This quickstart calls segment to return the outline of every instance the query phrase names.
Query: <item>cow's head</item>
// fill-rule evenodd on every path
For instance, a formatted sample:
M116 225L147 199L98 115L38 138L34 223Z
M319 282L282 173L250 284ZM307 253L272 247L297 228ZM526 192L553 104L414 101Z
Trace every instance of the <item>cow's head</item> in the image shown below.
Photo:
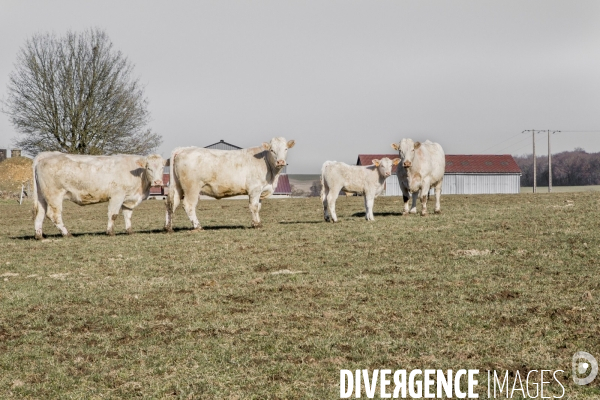
M163 170L168 160L164 160L160 155L156 154L152 154L138 161L138 165L144 169L145 177L148 182L150 182L151 186L163 186Z
M391 174L393 166L399 164L400 160L398 157L392 160L386 157L380 159L373 159L372 162L377 168L380 175L385 178L389 177Z
M269 143L263 143L262 145L263 149L267 151L267 155L269 162L277 168L284 168L287 164L286 160L287 154L287 150L295 145L295 140L286 141L286 139L282 137L277 137L272 139Z
M394 149L399 151L401 161L404 168L409 168L412 166L416 149L417 149L421 146L421 142L415 142L411 139L402 139L399 144L395 143L391 145Z

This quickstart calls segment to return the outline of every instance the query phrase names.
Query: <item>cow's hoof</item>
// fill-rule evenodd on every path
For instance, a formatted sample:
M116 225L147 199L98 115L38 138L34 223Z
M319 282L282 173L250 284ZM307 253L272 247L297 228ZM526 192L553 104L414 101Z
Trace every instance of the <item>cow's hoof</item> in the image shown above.
M196 233L202 231L202 227L197 227L199 228L194 228L189 231L189 233Z
M126 229L126 233L129 235L130 235L134 234L133 230L130 228L128 229Z
M169 234L174 233L174 230L170 227L165 227L164 230L164 232Z
M262 226L262 223L258 222L260 223L254 223L253 221L252 226L252 227L258 229L258 228L262 228L263 224Z
M434 210L434 213L437 214L442 214L442 213L441 209L437 209L439 210Z
M422 210L421 215L422 216L427 216L428 215L427 212L423 212Z
M105 233L109 236L115 236L115 235L114 231L108 231Z
M408 213L412 214L416 214L417 212L417 210L415 209L413 209Z

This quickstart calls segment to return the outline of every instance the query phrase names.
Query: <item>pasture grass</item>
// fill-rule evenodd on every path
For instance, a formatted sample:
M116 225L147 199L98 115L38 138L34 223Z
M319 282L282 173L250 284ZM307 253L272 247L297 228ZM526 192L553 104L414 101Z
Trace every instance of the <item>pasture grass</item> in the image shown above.
M181 207L174 216L175 234L163 234L164 202L147 200L133 212L134 235L125 235L121 216L117 221L117 237L105 236L107 204L80 207L65 201L64 221L75 237L62 239L48 219L44 225L48 239L35 241L29 203L21 207L13 201L0 201L0 398L64 398L83 399L130 398L339 399L340 369L480 369L480 397L485 398L486 370L519 370L522 376L535 369L565 370L558 375L565 386L567 398L600 398L599 379L584 388L571 382L571 356L580 349L600 357L599 199L595 193L557 193L534 195L443 196L443 215L401 217L401 199L387 196L375 200L375 222L365 222L362 197L339 198L337 224L323 223L320 203L317 198L265 200L261 211L264 228L251 230L247 201L199 201L198 216L205 230L194 234ZM272 274L284 269L296 274Z
M555 193L584 192L588 191L595 192L600 191L600 185L587 185L583 186L552 186L552 192ZM526 193L533 193L533 187L521 187L519 192L523 194ZM548 193L548 187L546 186L537 186L537 193Z

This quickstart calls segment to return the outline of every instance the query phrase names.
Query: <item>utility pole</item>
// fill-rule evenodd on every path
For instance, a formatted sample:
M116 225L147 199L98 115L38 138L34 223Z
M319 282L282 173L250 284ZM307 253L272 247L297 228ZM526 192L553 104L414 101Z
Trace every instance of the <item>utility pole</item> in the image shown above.
M552 165L551 146L551 134L558 133L562 132L560 130L556 130L554 131L548 130L548 165L549 181L548 192L550 193L552 190Z
M533 193L537 193L537 163L535 149L535 136L536 130L525 130L521 132L523 133L528 132L532 132L532 136L533 158ZM538 131L536 132L540 132L542 131Z
M548 130L548 170L549 178L548 193L551 193L552 189L552 172L551 145L551 141L550 137L552 131Z
M533 152L533 193L537 193L537 172L536 163L535 142L535 130L531 130L532 134Z

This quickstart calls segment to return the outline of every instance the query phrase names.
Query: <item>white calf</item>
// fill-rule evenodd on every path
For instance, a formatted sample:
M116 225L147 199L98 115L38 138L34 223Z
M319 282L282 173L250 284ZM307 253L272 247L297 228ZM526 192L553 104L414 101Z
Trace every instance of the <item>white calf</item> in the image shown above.
M362 194L364 197L366 213L364 217L368 220L374 220L373 211L374 199L383 191L384 187L385 179L391 175L393 165L397 165L401 159L398 158L391 160L385 157L380 160L374 159L372 166L351 166L341 162L327 161L323 164L321 178L322 187L321 198L323 205L325 221L337 222L337 216L335 210L335 204L340 192Z

